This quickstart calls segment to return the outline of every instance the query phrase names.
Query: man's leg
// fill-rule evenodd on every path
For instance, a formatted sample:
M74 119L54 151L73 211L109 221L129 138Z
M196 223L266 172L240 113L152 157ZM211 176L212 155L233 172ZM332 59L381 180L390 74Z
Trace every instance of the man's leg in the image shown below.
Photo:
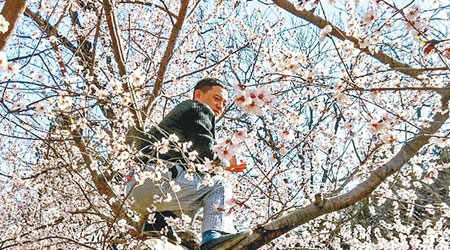
M195 174L193 179L186 179L186 170L177 165L178 171L178 175L174 180L176 185L180 186L180 191L176 193L172 192L168 182L161 186L157 186L152 182L147 180L141 185L135 187L131 194L134 199L133 208L140 213L145 212L147 207L154 203L153 198L155 194L160 195L165 195L169 192L173 195L172 201L154 204L157 211L180 211L192 217L200 207L204 207L204 212L202 228L202 233L210 231L215 231L220 232L220 238L213 237L210 242L206 245L208 248L201 247L204 249L211 249L210 246L214 246L218 244L222 244L224 240L229 243L246 235L245 233L233 234L235 230L233 225L232 216L229 210L232 204L232 187L225 178L218 176L213 176L213 186L209 186L201 185L202 177Z
M201 250L226 249L231 247L249 235L251 231L247 230L237 233L233 225L233 218L230 210L233 204L232 193L232 187L228 180L220 176L212 176L213 186L200 185L203 179L199 176L195 176L193 180L187 180L185 177L185 171L182 171L175 181L182 186L181 190L178 196L182 207L188 208L192 208L197 205L203 208L202 241ZM199 199L199 203L193 202L188 203ZM191 206L185 206L185 202Z
M236 231L233 225L233 218L232 213L230 210L233 204L232 193L232 188L230 183L224 178L220 176L214 176L212 178L214 185L207 188L208 192L207 193L202 200L203 216L202 233L209 230L214 230L229 233L233 233Z
M233 223L233 218L230 209L233 204L232 193L232 188L227 179L220 176L213 176L213 182L214 184L206 196L202 199L202 204L204 211L204 218L202 226L202 238L201 250L226 249L230 248L249 235L252 231L246 230L236 233Z
M173 228L167 224L165 218L170 217L174 218L177 217L172 211L163 211L156 209L159 212L154 212L154 219L153 223L148 223L148 216L150 213L149 208L156 208L154 202L155 195L162 197L167 197L167 194L171 192L167 183L171 180L171 176L167 175L162 176L163 181L159 183L154 183L151 179L146 179L143 184L137 185L134 174L130 174L127 185L126 193L132 201L131 205L134 210L140 214L145 221L144 222L142 232L147 235L156 236L161 235L161 231L165 231L165 234L169 240L175 243L180 243L180 239Z

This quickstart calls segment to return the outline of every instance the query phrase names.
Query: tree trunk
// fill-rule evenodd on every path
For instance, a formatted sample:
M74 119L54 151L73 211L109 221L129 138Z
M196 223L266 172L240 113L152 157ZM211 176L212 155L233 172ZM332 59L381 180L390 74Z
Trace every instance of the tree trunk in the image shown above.
M15 27L17 23L20 19L20 17L24 12L26 5L27 0L6 0L1 13L4 17L9 23L8 31L4 33L0 33L0 51L4 50L6 46L8 40L13 32Z

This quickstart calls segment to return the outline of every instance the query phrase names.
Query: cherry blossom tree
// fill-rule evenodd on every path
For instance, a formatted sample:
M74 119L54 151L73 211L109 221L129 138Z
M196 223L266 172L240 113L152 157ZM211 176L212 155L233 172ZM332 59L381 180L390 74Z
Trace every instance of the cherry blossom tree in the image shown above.
M236 152L249 166L243 173L235 174L213 166L207 160L202 164L193 164L197 154L173 135L151 146L161 155L171 148L179 149L191 163L188 169L205 172L205 186L212 173L226 176L234 186L235 198L225 209L235 214L237 228L253 228L253 234L238 244L234 249L354 248L445 249L450 243L449 210L449 131L448 122L450 42L449 21L450 6L443 1L262 1L199 1L76 0L58 1L42 0L3 2L0 20L1 117L0 214L0 249L101 249L135 249L143 240L140 229L145 221L130 208L130 199L124 193L128 173L133 169L139 173L138 180L150 177L157 182L167 169L166 162L159 160L155 172L143 171L146 156L140 150L144 134L178 103L192 97L192 86L202 77L218 77L229 87L230 99L225 113L218 121L218 142L214 149L225 160ZM169 221L182 231L199 229L199 221L184 216ZM177 186L174 193L161 198L159 202L176 197Z

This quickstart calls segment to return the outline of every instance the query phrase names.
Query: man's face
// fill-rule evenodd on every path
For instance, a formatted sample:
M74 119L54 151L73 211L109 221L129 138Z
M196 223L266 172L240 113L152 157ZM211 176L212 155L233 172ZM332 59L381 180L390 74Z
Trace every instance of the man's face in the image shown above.
M223 112L225 108L226 103L228 96L228 91L223 88L219 86L213 86L212 88L204 92L199 89L196 90L194 94L194 100L195 100L201 103L206 104L212 109L215 115L215 117L219 117Z

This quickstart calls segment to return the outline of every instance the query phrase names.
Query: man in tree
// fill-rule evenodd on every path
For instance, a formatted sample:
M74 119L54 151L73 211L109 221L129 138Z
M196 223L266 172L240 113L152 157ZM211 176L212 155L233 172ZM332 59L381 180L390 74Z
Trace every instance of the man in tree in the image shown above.
M207 78L198 82L194 89L193 100L187 100L178 105L156 126L149 131L142 145L144 155L152 173L169 165L169 172L162 170L161 176L153 176L148 178L141 184L137 184L133 176L127 186L127 192L133 201L132 206L137 212L143 215L147 215L151 212L162 212L157 215L153 229L160 230L163 218L161 214L166 216L172 212L180 216L184 213L194 219L199 209L203 207L202 240L201 249L229 248L248 235L250 230L236 233L228 207L232 202L232 187L225 178L213 174L211 185L203 184L205 172L193 169L193 163L202 163L208 165L212 168L223 167L232 172L242 172L246 167L246 163L238 164L236 156L233 156L228 164L224 161L219 159L213 149L215 142L215 119L223 113L228 96L226 88L217 79ZM187 150L196 152L187 157L187 153L175 145L182 143L193 143ZM151 226L147 224L146 230ZM191 156L196 155L195 159Z

